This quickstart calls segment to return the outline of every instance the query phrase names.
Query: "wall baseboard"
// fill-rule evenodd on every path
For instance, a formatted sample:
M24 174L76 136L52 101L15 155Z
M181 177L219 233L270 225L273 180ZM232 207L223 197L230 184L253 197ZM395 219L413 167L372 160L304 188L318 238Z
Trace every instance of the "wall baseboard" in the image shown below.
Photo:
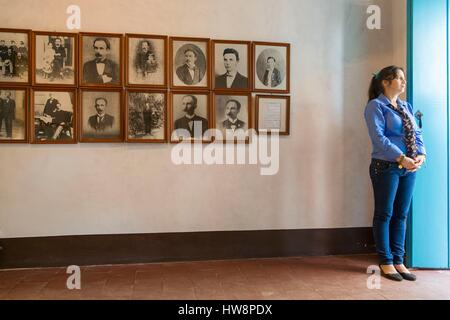
M372 228L360 228L316 229L240 231L196 232L176 233L130 234L57 236L51 237L8 238L0 239L0 269L11 268L50 267L76 265L122 264L179 261L213 260L301 256L375 253L372 232Z

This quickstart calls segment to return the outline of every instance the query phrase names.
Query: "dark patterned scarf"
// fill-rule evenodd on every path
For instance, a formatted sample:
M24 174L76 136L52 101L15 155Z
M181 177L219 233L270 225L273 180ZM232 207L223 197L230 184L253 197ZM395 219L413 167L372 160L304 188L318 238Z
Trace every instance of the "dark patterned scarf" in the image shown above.
M407 156L414 159L417 155L417 146L416 141L415 128L411 118L409 117L407 113L404 109L399 107L395 108L393 105L389 104L390 107L395 111L399 113L402 119L402 121L404 132L404 138L407 150L407 152L406 156Z

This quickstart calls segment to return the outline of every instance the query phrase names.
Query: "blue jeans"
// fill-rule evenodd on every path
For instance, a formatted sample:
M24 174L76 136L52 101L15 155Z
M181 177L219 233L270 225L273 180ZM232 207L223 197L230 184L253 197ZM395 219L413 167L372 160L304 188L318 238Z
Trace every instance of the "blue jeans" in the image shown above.
M412 198L413 191L415 183L416 173L409 172L405 169L399 169L397 163L373 159L370 165L370 175L374 193L375 207L373 221L373 231L376 249L380 259L380 264L386 265L395 264L403 264L405 250L406 222Z

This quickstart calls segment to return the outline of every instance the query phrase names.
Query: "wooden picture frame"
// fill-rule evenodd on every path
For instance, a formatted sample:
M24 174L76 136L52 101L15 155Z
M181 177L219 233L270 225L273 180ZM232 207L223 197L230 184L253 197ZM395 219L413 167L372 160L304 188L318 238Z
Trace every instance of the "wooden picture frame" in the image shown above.
M29 141L29 88L22 86L14 86L0 85L0 99L4 99L0 103L3 109L3 113L0 117L0 143L28 143ZM5 96L4 91L8 92L16 91L12 99L14 102L14 110L10 114L10 119L6 119L8 118L5 113L5 107L3 104L5 100ZM18 136L15 124L20 124L21 121L24 124L19 128L23 128L23 138L20 134L19 138L14 138L15 135ZM17 91L23 91L23 98L22 102L23 106L19 111L18 104L18 96ZM11 139L8 138L8 127L11 126L10 131L11 129ZM11 121L9 125L7 127L7 121ZM4 127L5 134L2 133Z
M124 92L122 88L81 88L79 92L79 142L96 143L105 143L124 142ZM98 107L103 109L103 120L100 120ZM98 102L99 106L96 105Z
M266 130L267 134L271 134L271 129L275 126L278 120L279 122L279 135L290 135L290 96L274 95L256 95L255 104L255 128L258 133L262 130ZM270 102L270 100L274 100L271 105L267 104L263 106L266 109L271 108L272 110L265 111L260 109L261 105L266 102L264 101ZM264 121L261 121L260 117L264 117L264 113L268 114ZM279 106L280 110L279 115L279 120L278 119L278 115L276 110ZM276 100L279 100L277 104Z
M253 92L282 93L286 94L290 92L290 43L263 42L253 42L252 46L253 68Z
M31 90L30 126L31 143L36 144L73 144L77 143L77 116L78 102L77 89L68 87L38 87ZM72 95L67 96L63 93L68 93ZM70 102L72 108L67 107ZM39 108L36 107L39 103Z
M252 90L252 65L252 49L250 41L227 40L211 40L211 81L213 90L230 91L236 92L239 91L247 92ZM228 73L236 75L229 88L226 78ZM245 47L245 52L243 52L243 47Z
M79 87L113 87L123 87L124 64L123 60L123 46L124 39L122 34L110 33L99 33L83 32L79 34L79 64L80 68L79 77ZM97 58L94 47L94 41L99 37L97 53L103 53L106 62L99 66L95 63ZM91 51L90 54L83 52L87 50ZM99 69L103 73L99 76Z
M167 99L168 95L166 90L127 89L126 93L125 132L125 140L129 143L165 143L168 139L167 135L168 129L168 101ZM131 112L132 100L136 100L141 101L142 106L142 110L135 110L134 114ZM156 137L146 138L144 137L149 134L150 135L156 134ZM132 131L136 133L134 137L130 136ZM156 128L156 133L152 133L153 128ZM136 135L142 135L142 138L137 138ZM148 99L148 103L141 100ZM132 123L135 118L138 120ZM163 129L159 129L161 125ZM142 117L140 114L142 111Z
M214 141L224 142L228 143L232 142L237 143L249 143L251 134L251 129L253 128L252 121L252 98L251 93L247 93L239 91L215 91L213 95L213 127L217 130L221 130L223 140L214 135ZM238 129L242 129L244 133L248 133L244 139L236 139L239 137L233 137L233 139L228 139L227 134L234 134ZM236 116L237 117L231 121L232 116ZM227 105L231 109L227 110ZM230 115L226 114L230 111Z
M8 50L13 45L17 47L17 50L14 48L15 53L11 52L14 57L14 62L8 59L2 58L2 61L0 65L1 69L0 74L0 85L9 85L13 86L24 85L30 85L31 81L31 71L32 73L31 62L33 57L31 33L31 30L26 29L22 29L0 28L0 55L3 56L3 55L7 56ZM18 53L20 51L22 58L25 52L27 56L26 61L24 61L18 65L17 60ZM25 49L18 50L21 46L20 41L26 41ZM14 36L14 34L22 34L21 37ZM20 47L18 47L15 43L17 40ZM6 70L8 73L8 77L6 77ZM5 65L6 60L10 61ZM10 42L14 40L14 44ZM1 41L5 43L2 45ZM6 48L2 48L3 45Z
M210 70L211 66L210 57L210 38L170 37L169 39L170 87L175 90L210 90ZM197 67L193 72L194 77L190 76L186 62L188 60L193 61Z
M168 36L162 35L132 34L126 33L125 38L125 83L127 87L158 88L168 88ZM149 49L141 49L146 46Z
M33 50L32 69L32 81L34 86L43 86L74 87L78 86L78 65L79 61L78 56L78 33L34 31L32 34L32 46ZM52 44L50 49L47 45ZM72 50L67 50L70 46ZM68 40L73 37L72 41ZM45 39L37 39L42 37ZM46 36L49 39L45 40ZM73 67L67 67L69 65Z
M212 126L211 97L210 91L203 91L175 90L170 92L169 97L169 139L171 143L178 143L184 141L208 143L212 142L212 136L205 138L204 139L203 132L213 127ZM197 104L195 114L204 119L197 118L196 125L201 122L202 122L202 139L191 136L197 132L195 132L196 128L194 127L189 130L185 121L182 107L184 98L191 95L195 96L197 99ZM190 131L184 131L184 133L190 133L190 137L180 135L183 137L176 139L173 138L173 134L176 129L185 129ZM206 103L206 107L201 105L202 111L197 107L201 103ZM203 122L206 118L207 123L206 130L203 126ZM201 101L197 98L205 96ZM180 120L177 126L177 120Z

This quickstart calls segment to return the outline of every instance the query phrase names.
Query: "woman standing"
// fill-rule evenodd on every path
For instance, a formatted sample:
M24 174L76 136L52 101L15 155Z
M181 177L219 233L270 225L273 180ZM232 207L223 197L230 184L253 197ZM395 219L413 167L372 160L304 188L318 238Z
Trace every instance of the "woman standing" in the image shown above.
M380 268L384 276L393 280L400 281L404 279L412 281L416 280L416 276L409 272L403 263L405 251L406 222L411 202L415 182L416 172L425 161L426 153L421 133L414 119L412 107L410 103L400 100L398 96L405 91L406 83L404 72L402 68L394 66L388 66L373 76L369 90L369 101L365 109L365 118L373 148L370 173L374 194L375 209L373 221L373 231L376 248L380 261Z

